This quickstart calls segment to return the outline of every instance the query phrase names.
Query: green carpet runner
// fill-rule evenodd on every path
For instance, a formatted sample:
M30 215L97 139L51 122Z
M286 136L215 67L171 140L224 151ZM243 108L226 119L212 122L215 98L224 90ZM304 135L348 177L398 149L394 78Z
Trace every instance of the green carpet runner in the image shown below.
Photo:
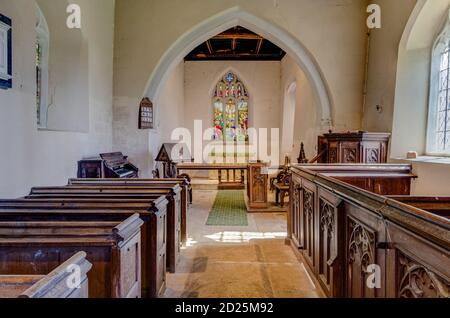
M218 192L218 193L211 211L210 212L206 225L211 226L248 226L247 211L245 203L244 195L243 191L235 190L222 190Z

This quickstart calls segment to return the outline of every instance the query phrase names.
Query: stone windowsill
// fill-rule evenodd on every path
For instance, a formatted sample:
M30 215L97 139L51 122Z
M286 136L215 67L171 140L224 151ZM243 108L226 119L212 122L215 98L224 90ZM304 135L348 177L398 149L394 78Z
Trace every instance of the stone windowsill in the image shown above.
M399 158L392 158L395 160L405 161L413 163L418 163L437 164L441 164L450 165L450 157L436 156L419 156L419 157L415 159Z

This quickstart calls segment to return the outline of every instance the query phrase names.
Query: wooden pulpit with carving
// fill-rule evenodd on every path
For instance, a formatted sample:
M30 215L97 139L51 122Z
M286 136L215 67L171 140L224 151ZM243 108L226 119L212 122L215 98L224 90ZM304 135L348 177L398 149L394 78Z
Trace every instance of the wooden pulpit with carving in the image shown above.
M352 132L342 133L331 133L319 136L318 145L318 163L325 163L334 164L338 163L353 164L361 163L366 164L386 163L387 161L388 146L391 134L387 133Z

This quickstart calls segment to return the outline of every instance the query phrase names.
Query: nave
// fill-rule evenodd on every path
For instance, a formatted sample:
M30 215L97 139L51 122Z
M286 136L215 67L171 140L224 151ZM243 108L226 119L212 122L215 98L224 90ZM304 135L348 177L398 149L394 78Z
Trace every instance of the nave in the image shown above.
M302 261L297 258L290 246L286 244L287 226L285 213L275 214L254 213L248 215L249 226L207 226L206 222L218 191L214 190L194 190L195 202L191 205L188 215L188 231L189 235L187 246L182 249L177 273L167 275L167 289L163 297L188 298L312 298L323 297L321 291L316 286Z
M450 0L27 0L0 0L0 298L186 298L241 297L275 298L450 298Z

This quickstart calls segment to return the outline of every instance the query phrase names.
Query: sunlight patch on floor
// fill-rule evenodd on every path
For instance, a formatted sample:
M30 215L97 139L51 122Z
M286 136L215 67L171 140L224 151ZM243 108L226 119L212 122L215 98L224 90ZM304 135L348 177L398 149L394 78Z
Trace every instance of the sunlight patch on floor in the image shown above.
M204 237L212 240L216 242L225 243L248 243L252 240L269 239L282 239L287 236L287 232L250 232L228 231L222 231L224 232L219 232L209 235L205 235Z

